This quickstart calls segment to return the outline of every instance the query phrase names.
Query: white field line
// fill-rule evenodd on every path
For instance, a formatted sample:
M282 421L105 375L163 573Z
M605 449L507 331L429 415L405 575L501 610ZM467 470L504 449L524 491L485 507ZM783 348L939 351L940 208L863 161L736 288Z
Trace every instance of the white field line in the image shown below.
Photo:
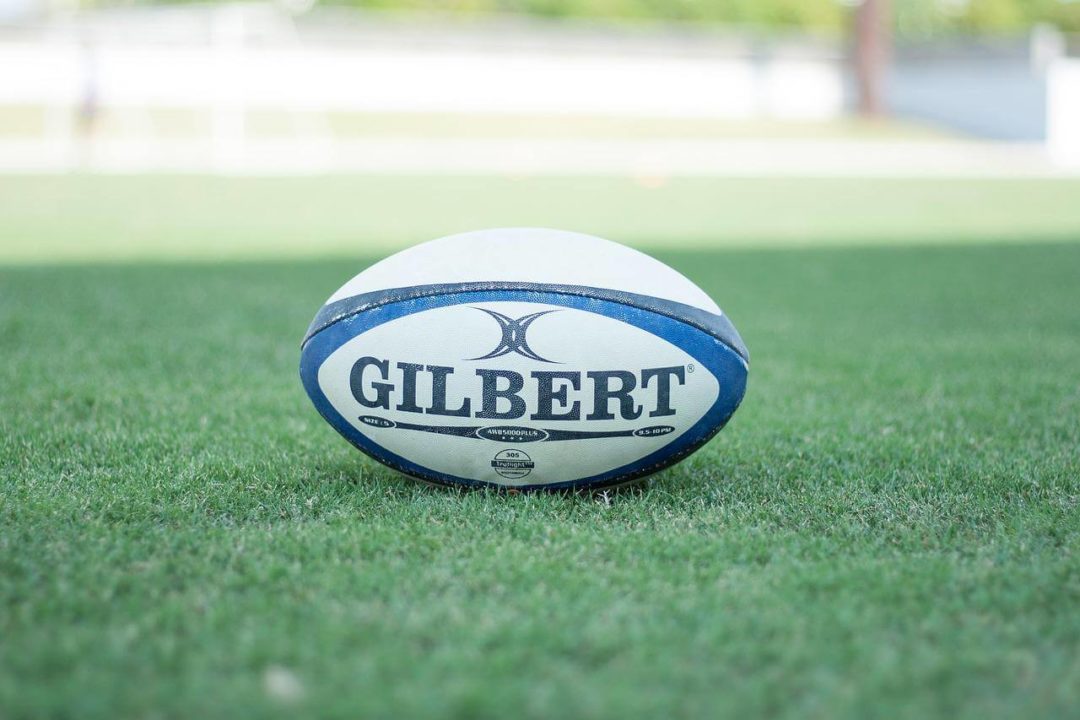
M223 144L209 139L183 140L94 139L65 145L40 139L0 139L0 173L58 173L74 171L104 173L200 173L254 175L342 173L405 174L596 175L632 176L646 179L673 176L751 177L756 176L855 177L1080 177L1080 169L1055 166L1039 144L939 140L673 139L634 140L576 139L447 139L393 138L343 139L294 138L277 140L253 139Z

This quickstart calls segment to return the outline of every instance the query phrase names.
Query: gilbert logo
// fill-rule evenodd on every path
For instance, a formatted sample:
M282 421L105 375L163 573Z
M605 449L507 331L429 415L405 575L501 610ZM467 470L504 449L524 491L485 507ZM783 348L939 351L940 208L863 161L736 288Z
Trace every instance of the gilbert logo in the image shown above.
M527 329L537 318L555 311L550 310L533 313L514 319L506 315L484 308L473 308L489 314L499 325L502 332L502 338L497 347L488 354L468 360L484 360L496 358L512 353L516 353L530 359L547 363L556 362L541 357L529 347L526 338Z

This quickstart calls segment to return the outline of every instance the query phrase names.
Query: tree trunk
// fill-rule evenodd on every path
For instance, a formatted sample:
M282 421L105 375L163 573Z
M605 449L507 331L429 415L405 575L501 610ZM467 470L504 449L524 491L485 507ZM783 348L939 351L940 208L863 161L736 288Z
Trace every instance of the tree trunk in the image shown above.
M880 117L886 113L885 86L892 50L892 15L891 0L862 0L855 12L855 46L854 55L858 97L858 113L865 117Z

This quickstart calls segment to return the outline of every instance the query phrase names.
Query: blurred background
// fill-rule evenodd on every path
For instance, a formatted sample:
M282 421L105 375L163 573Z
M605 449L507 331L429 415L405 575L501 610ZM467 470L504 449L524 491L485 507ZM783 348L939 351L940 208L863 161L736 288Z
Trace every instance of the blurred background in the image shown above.
M1080 0L361 0L192 3L73 0L0 0L0 189L0 207L7 219L0 254L5 259L358 251L486 225L563 225L636 243L736 243L931 239L1073 233L1078 227L1074 185L1048 184L1080 172ZM1028 181L1024 191L941 184L945 179ZM830 181L784 186L789 179ZM61 224L79 218L79 234Z

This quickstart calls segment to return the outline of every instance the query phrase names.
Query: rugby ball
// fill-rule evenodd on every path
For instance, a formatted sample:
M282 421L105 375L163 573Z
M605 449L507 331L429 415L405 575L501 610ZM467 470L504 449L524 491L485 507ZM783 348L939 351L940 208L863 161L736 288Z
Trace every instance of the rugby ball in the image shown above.
M675 270L635 250L596 237L547 229L494 229L449 236L407 249L364 270L333 294L315 316L302 343L300 370L303 385L319 413L347 440L379 462L408 475L438 484L536 489L598 488L627 483L666 468L698 449L728 421L744 397L749 355L735 328L707 294Z

